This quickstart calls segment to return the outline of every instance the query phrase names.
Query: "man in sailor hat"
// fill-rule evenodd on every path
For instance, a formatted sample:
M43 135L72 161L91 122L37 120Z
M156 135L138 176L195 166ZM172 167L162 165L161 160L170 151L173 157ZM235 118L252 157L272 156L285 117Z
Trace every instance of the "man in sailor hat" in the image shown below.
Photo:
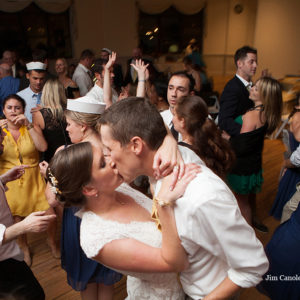
M31 62L27 64L26 65L28 72L26 76L29 81L29 87L26 88L17 93L19 94L18 95L24 99L26 103L25 114L25 115L30 122L32 122L32 117L31 110L39 104L40 104L42 91L45 81L46 70L46 66L44 63L38 62Z

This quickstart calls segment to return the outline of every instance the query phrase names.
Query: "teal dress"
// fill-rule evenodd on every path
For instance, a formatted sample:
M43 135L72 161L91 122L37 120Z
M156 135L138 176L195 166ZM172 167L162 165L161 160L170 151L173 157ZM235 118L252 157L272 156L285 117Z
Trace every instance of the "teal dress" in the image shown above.
M267 124L261 127L250 132L240 134L240 135L231 138L230 141L236 155L236 161L233 168L230 173L227 177L227 182L233 191L239 194L255 194L261 191L261 187L263 182L262 169L262 155L265 133L266 135ZM239 116L234 120L241 125L243 124L242 116Z

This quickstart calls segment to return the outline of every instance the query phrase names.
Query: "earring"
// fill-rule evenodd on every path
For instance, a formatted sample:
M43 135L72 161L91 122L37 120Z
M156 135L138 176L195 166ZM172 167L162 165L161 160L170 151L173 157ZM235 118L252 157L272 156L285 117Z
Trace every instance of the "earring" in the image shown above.
M98 198L98 193L96 193L95 197Z

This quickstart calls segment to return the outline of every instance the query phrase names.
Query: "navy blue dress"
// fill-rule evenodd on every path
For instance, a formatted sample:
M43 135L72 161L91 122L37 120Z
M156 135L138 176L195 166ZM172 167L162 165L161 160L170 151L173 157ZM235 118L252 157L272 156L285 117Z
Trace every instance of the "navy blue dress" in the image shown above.
M273 205L270 211L270 215L271 215L276 219L280 220L281 218L282 213L284 205L289 201L296 191L296 185L300 180L300 168L288 168L279 183L278 189L275 200L274 199ZM297 149L298 145L299 147L299 142L296 141L292 133L289 133L289 137L291 152L292 152Z
M279 226L274 233L272 238L267 245L265 250L270 263L269 271L264 275L263 280L257 287L259 291L269 296L273 300L300 300L300 204L298 207L289 220Z
M69 208L64 208L61 235L61 261L62 267L67 273L67 279L70 286L77 291L83 291L88 283L102 283L106 285L111 285L119 281L123 275L109 269L93 260L87 258L80 246L80 229L81 219L74 215L80 208L71 207Z

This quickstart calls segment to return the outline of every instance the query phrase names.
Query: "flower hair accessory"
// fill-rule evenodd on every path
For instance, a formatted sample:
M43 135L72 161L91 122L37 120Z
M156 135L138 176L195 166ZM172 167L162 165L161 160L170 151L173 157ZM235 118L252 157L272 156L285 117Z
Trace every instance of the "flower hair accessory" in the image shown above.
M48 169L48 176L51 186L50 188L53 193L56 194L61 194L61 192L58 187L58 182L54 175L52 173L49 167Z

